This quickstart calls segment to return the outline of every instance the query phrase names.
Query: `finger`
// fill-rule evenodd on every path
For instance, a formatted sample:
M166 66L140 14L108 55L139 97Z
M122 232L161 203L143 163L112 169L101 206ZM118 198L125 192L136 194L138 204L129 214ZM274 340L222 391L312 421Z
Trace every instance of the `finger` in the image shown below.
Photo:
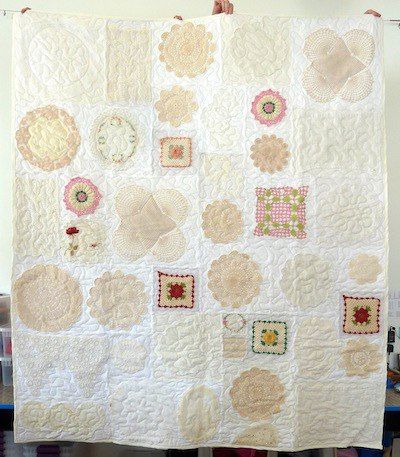
M214 14L218 14L221 13L221 8L220 1L216 0L214 2L212 13L214 16Z
M231 3L230 2L229 7L228 14L233 14L234 5Z
M369 9L363 14L370 14L374 16L375 17L381 17L381 14L374 10L370 9Z

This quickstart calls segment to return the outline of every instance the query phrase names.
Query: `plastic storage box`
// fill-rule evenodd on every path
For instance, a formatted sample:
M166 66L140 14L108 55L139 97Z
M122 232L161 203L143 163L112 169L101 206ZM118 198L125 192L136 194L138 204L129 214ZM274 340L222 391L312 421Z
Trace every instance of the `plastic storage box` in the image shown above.
M14 441L13 431L0 431L0 438L2 442L3 447L1 456L8 457L23 457L23 444L16 444Z
M55 456L60 457L72 457L74 448L74 443L63 444L59 443L48 443L44 444L44 443L39 444L34 443L30 444L23 444L23 457L31 457L46 456L51 457Z
M12 361L11 357L0 357L2 374L2 381L4 386L13 386Z
M11 304L10 296L11 295L7 294L0 293L0 326L9 326L10 324L10 302Z
M6 357L10 357L12 354L12 345L11 332L11 328L9 327L2 327L1 326L0 331L2 335L2 348L3 352L2 355Z

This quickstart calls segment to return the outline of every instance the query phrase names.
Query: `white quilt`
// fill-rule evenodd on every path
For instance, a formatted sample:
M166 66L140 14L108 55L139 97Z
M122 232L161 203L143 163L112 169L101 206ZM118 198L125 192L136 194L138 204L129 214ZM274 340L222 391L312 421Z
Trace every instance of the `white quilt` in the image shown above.
M369 17L338 19L303 19L222 15L185 21L142 21L47 14L31 12L14 17L14 88L15 182L12 194L15 204L13 288L13 319L16 440L20 442L45 440L104 441L159 448L236 447L287 450L353 445L380 448L385 390L385 358L387 299L387 235L382 62L382 21Z

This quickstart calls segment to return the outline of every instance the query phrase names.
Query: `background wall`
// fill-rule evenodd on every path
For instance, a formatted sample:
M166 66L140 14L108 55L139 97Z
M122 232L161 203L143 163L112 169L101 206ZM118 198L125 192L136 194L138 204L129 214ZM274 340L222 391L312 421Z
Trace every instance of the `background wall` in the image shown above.
M1 8L19 10L27 5L33 9L110 16L126 16L147 19L151 18L172 17L178 14L186 18L209 15L212 7L212 0L27 0L23 1L9 0L0 0L0 210L0 292L8 292L10 287L10 278L12 254L11 247L12 226L11 221L11 128L11 25L12 19L11 14L2 17ZM400 238L397 233L400 227L400 139L400 98L399 94L400 80L400 30L397 25L385 24L385 31L386 107L387 145L389 180L389 217L390 239L389 286L392 291L400 290ZM371 8L380 12L384 18L400 19L400 0L236 0L232 0L238 13L248 13L258 15L287 16L335 16L358 15Z

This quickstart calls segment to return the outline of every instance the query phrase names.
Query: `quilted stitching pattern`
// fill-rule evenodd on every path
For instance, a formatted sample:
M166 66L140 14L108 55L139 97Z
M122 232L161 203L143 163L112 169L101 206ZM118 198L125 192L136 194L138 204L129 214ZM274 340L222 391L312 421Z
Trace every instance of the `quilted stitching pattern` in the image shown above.
M383 130L382 34L380 22L371 18L314 20L224 15L181 22L89 18L29 12L15 17L14 29L16 161L14 191L15 220L13 283L13 317L16 403L15 434L17 441L63 440L100 441L163 448L190 448L194 446L242 446L283 450L347 446L380 447L385 385L385 340L387 305L387 237L385 168Z

